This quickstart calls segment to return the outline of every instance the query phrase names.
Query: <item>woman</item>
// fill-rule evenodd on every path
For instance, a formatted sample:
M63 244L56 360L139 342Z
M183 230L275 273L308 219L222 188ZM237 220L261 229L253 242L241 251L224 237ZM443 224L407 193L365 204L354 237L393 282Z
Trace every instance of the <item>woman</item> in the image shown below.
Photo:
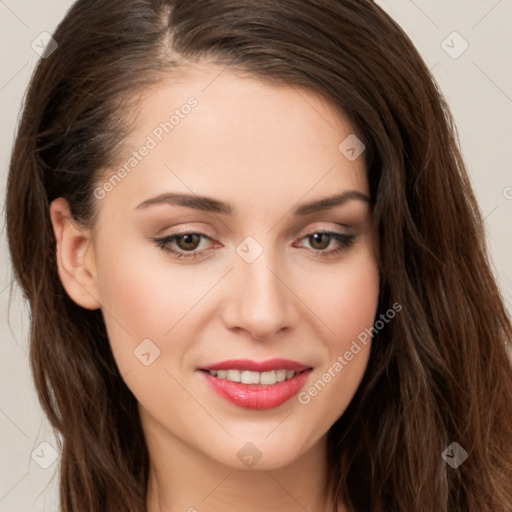
M61 511L280 510L349 511L512 511L512 370L506 349L512 337L511 325L489 267L481 219L456 142L450 113L428 70L404 32L378 7L368 0L204 1L162 0L77 1L55 32L58 49L40 61L30 87L11 162L7 196L8 237L16 276L32 310L31 362L41 403L62 439Z

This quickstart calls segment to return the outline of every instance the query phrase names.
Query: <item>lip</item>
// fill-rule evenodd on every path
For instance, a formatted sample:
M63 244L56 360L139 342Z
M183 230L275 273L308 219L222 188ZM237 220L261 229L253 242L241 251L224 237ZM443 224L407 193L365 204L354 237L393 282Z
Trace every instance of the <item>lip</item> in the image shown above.
M298 394L313 370L312 367L288 359L273 359L260 362L249 360L234 360L224 361L203 367L199 371L208 386L220 396L238 407L257 410L262 410L275 408L283 404ZM262 372L280 369L292 370L296 372L295 376L290 379L271 385L237 383L208 374L208 370L230 370L228 369L244 370Z
M298 373L311 368L310 366L291 360L279 358L275 358L265 361L257 361L246 359L229 360L216 363L199 368L201 370L228 370L232 369L253 371L258 372L263 372L281 369L292 370Z

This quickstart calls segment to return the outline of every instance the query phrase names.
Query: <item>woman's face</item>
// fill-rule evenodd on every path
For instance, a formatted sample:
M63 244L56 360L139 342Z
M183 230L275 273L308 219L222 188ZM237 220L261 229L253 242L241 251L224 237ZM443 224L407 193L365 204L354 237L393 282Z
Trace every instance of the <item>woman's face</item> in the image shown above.
M369 191L362 151L350 125L339 118L328 105L311 92L290 87L275 87L212 65L190 71L178 82L161 82L141 98L130 150L123 162L107 172L95 192L99 215L87 260L95 283L89 290L101 305L113 351L122 376L139 402L143 425L150 444L179 446L232 467L278 468L289 464L324 440L326 432L347 407L363 377L371 348L357 340L359 335L374 324L379 288L376 242L372 237ZM342 200L322 207L306 206L340 194ZM205 369L220 370L216 377ZM322 230L340 236L321 235Z

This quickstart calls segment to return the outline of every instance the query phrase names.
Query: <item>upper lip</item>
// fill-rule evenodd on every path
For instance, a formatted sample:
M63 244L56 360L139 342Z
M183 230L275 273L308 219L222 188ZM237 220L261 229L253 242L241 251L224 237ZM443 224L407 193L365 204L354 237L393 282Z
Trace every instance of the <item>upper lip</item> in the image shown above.
M257 361L246 359L227 360L199 368L202 370L228 370L232 369L253 371L258 372L264 372L281 369L292 370L298 373L312 367L292 360L278 358L262 361Z

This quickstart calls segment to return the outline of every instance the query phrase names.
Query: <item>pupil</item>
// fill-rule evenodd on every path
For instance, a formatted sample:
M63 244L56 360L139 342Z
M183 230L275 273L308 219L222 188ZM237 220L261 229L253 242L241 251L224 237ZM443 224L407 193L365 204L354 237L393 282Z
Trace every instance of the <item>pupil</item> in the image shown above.
M327 241L329 239L328 235L325 233L317 233L313 235L314 242L315 244L318 243L323 247L320 248L325 248L322 246L326 244L324 243L323 245L321 242L322 237L326 237Z
M185 246L187 246L191 244L194 245L193 242L193 237L197 235L194 234L186 234L188 235L184 235L181 237L184 242ZM194 247L184 247L190 249Z

